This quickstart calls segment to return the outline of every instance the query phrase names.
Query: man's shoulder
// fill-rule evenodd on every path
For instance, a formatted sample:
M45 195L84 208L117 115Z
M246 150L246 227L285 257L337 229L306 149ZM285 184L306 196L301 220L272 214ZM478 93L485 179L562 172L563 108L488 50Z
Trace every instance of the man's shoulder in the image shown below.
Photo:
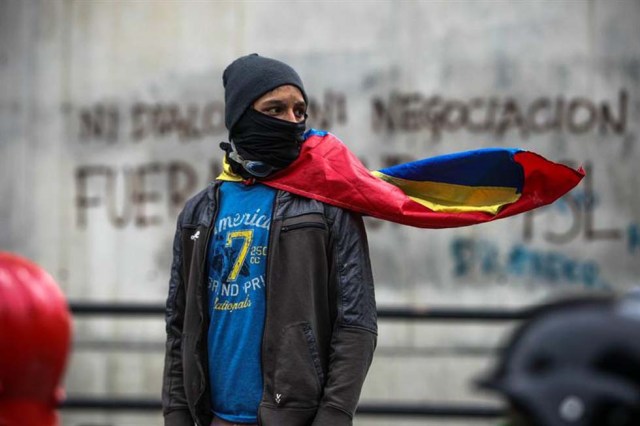
M200 217L203 210L213 199L214 190L217 185L216 182L211 182L209 185L194 195L186 201L180 215L180 221L182 224L195 222Z
M314 213L322 215L331 222L346 215L353 215L360 216L359 214L350 210L316 199L293 193L285 190L281 190L281 201L286 204L284 216L298 216L302 214Z
M210 182L206 187L202 189L194 195L187 199L185 203L185 207L195 204L199 203L202 199L206 198L209 196L209 192L212 188L212 186L216 183L214 182Z

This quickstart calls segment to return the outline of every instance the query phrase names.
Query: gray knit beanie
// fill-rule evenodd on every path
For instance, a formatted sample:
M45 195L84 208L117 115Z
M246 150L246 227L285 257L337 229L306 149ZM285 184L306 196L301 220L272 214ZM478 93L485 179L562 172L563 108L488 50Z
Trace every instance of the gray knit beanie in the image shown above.
M283 85L292 85L298 87L302 93L304 100L308 103L307 96L301 78L292 67L282 62L253 53L249 55L238 58L227 67L223 74L223 85L225 89L225 126L230 131L248 107L258 98L268 92Z

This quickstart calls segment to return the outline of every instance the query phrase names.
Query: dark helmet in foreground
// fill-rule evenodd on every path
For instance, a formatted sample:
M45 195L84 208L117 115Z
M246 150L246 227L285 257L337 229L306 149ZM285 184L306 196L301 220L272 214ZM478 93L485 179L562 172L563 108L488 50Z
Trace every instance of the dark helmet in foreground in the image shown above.
M640 426L640 299L631 297L619 300L594 298L566 301L543 307L539 310L513 334L501 356L496 369L490 376L480 381L480 386L497 392L506 398L514 415L513 424L531 426Z

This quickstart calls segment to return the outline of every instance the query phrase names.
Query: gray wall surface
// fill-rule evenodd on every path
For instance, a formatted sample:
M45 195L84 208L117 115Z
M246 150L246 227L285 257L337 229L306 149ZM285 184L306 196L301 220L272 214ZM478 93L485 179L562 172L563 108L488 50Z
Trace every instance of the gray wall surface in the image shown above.
M484 225L452 230L423 230L367 219L378 305L515 307L537 303L560 294L589 291L624 292L636 284L640 269L640 203L634 193L640 185L638 140L640 117L640 2L635 0L533 1L349 1L343 2L0 0L0 249L22 253L49 270L71 300L162 303L166 295L175 219L184 201L218 174L221 158L218 143L226 138L221 72L235 57L254 52L284 60L300 72L311 98L310 125L336 133L372 170L408 160L482 147L518 147L538 152L551 160L584 167L588 176L571 194L542 210ZM482 372L508 326L381 323L377 354L361 400L476 402L496 401L472 389L470 380ZM67 375L68 394L159 396L164 326L158 318L141 320L76 319L75 351ZM160 416L67 413L64 424L161 424ZM381 425L389 422L361 417L355 424ZM406 421L406 424L468 424L452 422Z

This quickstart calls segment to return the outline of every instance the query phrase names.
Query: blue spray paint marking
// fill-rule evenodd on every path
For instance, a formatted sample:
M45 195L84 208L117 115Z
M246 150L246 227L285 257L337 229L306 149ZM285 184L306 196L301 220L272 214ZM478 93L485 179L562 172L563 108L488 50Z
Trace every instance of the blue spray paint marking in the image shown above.
M640 225L635 223L629 225L627 229L627 247L630 254L633 254L640 250Z
M594 261L580 261L570 258L562 253L551 251L547 252L534 250L522 245L516 245L510 251L507 264L508 274L523 277L531 277L553 283L558 283L581 284L589 288L609 287L602 284L599 275L599 267Z
M451 243L451 252L454 262L453 274L457 277L463 277L478 273L487 277L493 276L497 277L510 276L522 278L531 278L554 285L570 286L577 285L592 289L609 289L610 285L601 279L599 266L595 261L573 259L560 252L536 250L519 243L512 247L506 256L501 256L498 246L490 241L462 237L454 239ZM638 236L640 245L640 232Z

